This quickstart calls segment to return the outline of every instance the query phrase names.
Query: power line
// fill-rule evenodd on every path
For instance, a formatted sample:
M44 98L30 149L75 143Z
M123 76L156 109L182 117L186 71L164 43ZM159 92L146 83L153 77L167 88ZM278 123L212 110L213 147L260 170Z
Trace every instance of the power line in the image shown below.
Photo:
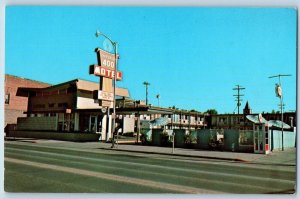
M236 88L233 88L233 90L237 90L237 95L232 95L235 96L236 96L236 100L234 101L237 101L238 115L239 113L239 108L241 105L241 100L242 102L241 96L245 96L242 94L240 94L240 91L246 89L240 86L241 85L236 85Z

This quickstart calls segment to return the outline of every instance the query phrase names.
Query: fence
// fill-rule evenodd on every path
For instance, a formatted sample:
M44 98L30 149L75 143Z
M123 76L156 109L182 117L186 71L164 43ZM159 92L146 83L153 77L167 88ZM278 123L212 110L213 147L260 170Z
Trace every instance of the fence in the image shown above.
M17 129L20 130L40 130L44 131L45 130L52 131L56 131L57 129L57 120L55 116L53 117L21 117L17 119Z
M166 131L162 129L152 129L150 134L146 135L152 137L152 142L149 143L156 146L171 146L170 142L172 141L171 137L173 132L175 133L175 147L186 148L194 148L210 150L219 150L239 152L248 152L253 153L254 151L253 130L223 129L205 129L195 130L175 129ZM281 131L273 131L270 136L271 136L271 150L276 149L281 147ZM295 147L295 141L296 131L292 132L285 132L284 137L284 143L285 147Z
M282 146L282 131L276 130L271 130L270 136L271 150L281 150ZM294 128L293 131L284 131L283 134L283 140L284 148L287 148L296 147L296 128Z

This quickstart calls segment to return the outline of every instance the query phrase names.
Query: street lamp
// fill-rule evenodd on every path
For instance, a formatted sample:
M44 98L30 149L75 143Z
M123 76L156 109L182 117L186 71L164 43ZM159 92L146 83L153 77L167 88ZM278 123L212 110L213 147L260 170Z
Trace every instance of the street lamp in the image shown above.
M117 42L112 41L110 38L101 32L97 30L96 33L96 37L103 36L107 39L109 40L112 45L114 49L115 63L114 71L113 86L113 97L114 95L113 102L113 112L112 116L113 118L112 129L113 137L112 144L112 148L114 148L115 137L114 135L115 129L115 125L116 109L115 111L116 103L116 83L117 65ZM117 133L117 148L118 146L118 131Z
M282 92L281 77L286 76L290 76L292 75L287 75L280 74L272 76L268 77L270 78L273 78L278 77L279 83L278 82L275 86L275 90L276 96L280 98L280 102L281 116L281 121L282 121L281 125L282 129L281 127L282 135L282 151L284 150L284 146L283 133L283 96Z
M146 105L148 105L148 87L150 84L150 83L146 81L142 83L145 85L146 89Z

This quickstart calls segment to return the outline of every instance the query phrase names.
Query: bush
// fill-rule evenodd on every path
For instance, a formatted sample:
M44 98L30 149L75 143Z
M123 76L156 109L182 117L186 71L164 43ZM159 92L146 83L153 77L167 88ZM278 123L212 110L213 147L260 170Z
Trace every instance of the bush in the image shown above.
M197 138L195 137L190 133L186 134L184 137L184 141L185 145L189 148L193 146L195 144L197 144Z
M193 134L189 133L185 135L184 138L185 144L196 144L197 142L197 138L192 136L192 135Z

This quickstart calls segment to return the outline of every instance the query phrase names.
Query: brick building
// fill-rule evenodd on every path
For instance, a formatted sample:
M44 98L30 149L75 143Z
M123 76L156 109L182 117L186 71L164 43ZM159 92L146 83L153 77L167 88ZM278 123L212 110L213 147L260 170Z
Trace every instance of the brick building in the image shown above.
M36 88L42 88L50 86L50 84L33 80L28 79L6 74L5 77L5 86L4 90L5 100L5 123L4 127L6 127L8 123L9 124L16 124L17 122L17 118L20 117L26 117L25 111L27 111L28 102L28 98L24 97L17 96L16 94L19 87Z

